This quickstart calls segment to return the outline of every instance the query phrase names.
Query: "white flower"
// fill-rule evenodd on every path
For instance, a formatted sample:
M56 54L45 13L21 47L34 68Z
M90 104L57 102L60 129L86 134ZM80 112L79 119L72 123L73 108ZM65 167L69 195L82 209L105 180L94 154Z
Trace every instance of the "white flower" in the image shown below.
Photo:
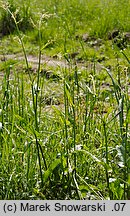
M34 93L35 94L36 94L40 91L40 87L38 85L38 88L36 83L33 87Z
M0 121L0 130L2 130L2 123Z
M80 144L78 145L76 145L75 150L81 150L82 149L82 145Z
M33 101L31 99L30 103L30 107L33 107Z

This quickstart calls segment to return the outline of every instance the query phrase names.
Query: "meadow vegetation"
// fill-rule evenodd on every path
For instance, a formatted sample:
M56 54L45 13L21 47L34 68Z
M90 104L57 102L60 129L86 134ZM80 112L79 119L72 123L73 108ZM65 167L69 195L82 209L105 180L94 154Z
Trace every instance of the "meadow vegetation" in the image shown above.
M70 1L66 0L30 0L9 0L0 2L0 99L0 199L102 199L111 199L124 200L130 199L130 58L130 2L126 0L74 0ZM49 60L53 64L48 64Z

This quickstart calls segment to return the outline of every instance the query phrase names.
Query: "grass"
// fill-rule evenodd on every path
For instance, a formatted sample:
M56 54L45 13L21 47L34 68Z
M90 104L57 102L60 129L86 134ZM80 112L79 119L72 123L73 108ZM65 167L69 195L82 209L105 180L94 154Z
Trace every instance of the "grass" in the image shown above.
M10 7L6 7L5 14L10 14L13 24L13 29L12 33L2 38L1 46L2 50L1 55L6 57L6 54L23 52L25 62L11 59L9 60L3 59L0 65L1 75L0 81L1 85L0 94L1 99L0 106L0 199L102 199L115 199L119 200L126 199L130 199L130 106L129 79L129 44L126 45L126 49L122 48L112 40L107 39L109 32L116 28L120 29L120 35L117 41L122 43L122 39L124 31L129 31L129 13L126 13L128 9L128 1L109 1L110 4L105 4L104 1L56 1L44 1L44 10L41 10L43 1L38 2L38 7L34 9L35 1L25 1L20 5L21 1L10 1L17 8L22 7L22 14L28 13L34 15L32 22L33 24L33 29L23 29L24 25L19 25L23 21L18 21ZM41 57L45 54L52 56L56 54L66 59L66 67L51 67L42 65ZM28 59L30 53L38 56L36 72L32 73ZM45 67L52 71L53 75L49 77L41 73ZM82 40L82 36L85 32L89 33L90 38L87 43ZM103 39L100 46L94 44L99 38ZM78 50L78 57L72 57L72 54ZM117 16L121 10L120 17ZM110 19L107 21L108 13Z

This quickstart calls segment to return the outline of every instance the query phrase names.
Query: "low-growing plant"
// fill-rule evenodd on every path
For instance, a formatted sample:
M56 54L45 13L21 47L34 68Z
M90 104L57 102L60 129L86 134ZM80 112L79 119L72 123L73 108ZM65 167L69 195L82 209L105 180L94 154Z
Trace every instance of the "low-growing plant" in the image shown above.
M30 6L28 5L23 5L23 7L19 8L21 7L16 6L13 0L9 0L7 1L2 1L1 4L0 9L1 13L0 24L0 34L3 36L15 33L17 33L16 24L15 22L17 22L17 26L19 27L19 30L24 32L28 30L32 30L33 28L33 21L32 23L33 17L30 10ZM14 18L15 16L15 20L14 22ZM22 14L21 12L22 10Z

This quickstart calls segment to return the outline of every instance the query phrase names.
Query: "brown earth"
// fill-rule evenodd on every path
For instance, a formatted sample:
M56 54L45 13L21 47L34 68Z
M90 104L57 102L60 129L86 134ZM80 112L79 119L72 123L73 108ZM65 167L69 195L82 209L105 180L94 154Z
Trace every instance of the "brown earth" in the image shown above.
M40 62L42 67L49 68L49 67L54 68L60 68L62 69L69 68L76 65L80 70L84 70L85 69L89 70L93 70L94 66L94 63L90 62L81 61L77 61L74 59L70 59L70 63L68 63L66 59L59 59L56 57L52 57L44 55L42 55L41 58L41 62ZM9 54L5 55L0 55L0 62L5 62L9 60L24 61L25 61L25 57L23 55L17 54ZM33 55L27 55L27 59L29 64L29 66L31 66L32 71L36 72L38 65L38 57L37 57ZM97 62L95 66L96 71L100 71L102 69L102 65L101 64Z

